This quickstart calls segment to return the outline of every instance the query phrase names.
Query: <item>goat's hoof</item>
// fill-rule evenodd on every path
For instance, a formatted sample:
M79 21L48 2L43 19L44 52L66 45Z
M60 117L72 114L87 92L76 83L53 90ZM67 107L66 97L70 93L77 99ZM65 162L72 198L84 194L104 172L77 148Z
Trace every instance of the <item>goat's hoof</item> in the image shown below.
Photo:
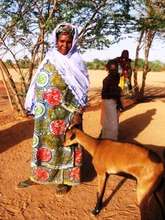
M96 216L97 215L100 213L100 209L94 208L91 212L92 214Z

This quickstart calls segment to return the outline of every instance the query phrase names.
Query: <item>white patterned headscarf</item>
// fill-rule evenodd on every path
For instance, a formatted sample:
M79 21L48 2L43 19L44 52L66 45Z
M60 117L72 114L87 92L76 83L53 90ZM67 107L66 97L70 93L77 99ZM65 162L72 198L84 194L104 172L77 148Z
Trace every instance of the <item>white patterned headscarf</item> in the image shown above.
M34 114L35 96L35 84L37 77L44 65L48 62L49 62L54 65L58 72L71 90L80 106L85 106L87 101L87 94L89 86L89 81L87 69L80 55L77 50L78 31L76 27L75 26L68 23L60 23L54 30L52 34L52 46L39 66L38 69L33 77L26 96L25 103L25 109L30 112ZM71 49L69 51L66 55L61 54L57 49L57 33L62 32L63 28L69 28L73 37Z

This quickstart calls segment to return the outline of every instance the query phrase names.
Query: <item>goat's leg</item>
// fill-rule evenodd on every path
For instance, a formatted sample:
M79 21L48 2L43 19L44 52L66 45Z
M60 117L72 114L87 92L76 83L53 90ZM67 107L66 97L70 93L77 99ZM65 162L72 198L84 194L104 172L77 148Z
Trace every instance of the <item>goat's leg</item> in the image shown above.
M139 206L141 214L141 219L144 220L149 220L148 213L149 209L148 202L150 194L153 189L154 184L155 182L155 178L149 178L151 179L146 180L148 179L141 179L141 180L137 182L137 199Z
M137 182L137 200L139 205L143 203L143 202L147 200L157 181L157 177L155 176L153 176L147 179L146 177L144 178L139 179Z
M150 210L149 205L149 201L151 197L151 193L154 193L154 189L155 190L158 183L159 183L158 176L155 175L153 176L147 180L148 179L144 179L140 180L137 186L137 197L141 212L141 219L143 220L150 220L151 218L149 210ZM159 205L161 210L161 214L163 217L164 220L164 208L163 210L162 205L161 200L160 200L156 197L158 204ZM154 216L154 209L152 215ZM154 218L155 220L155 217Z
M106 185L107 175L106 173L102 174L98 174L97 176L98 180L98 185L97 200L96 205L94 209L92 210L92 214L96 215L99 214L100 211L102 207L102 202L105 190Z

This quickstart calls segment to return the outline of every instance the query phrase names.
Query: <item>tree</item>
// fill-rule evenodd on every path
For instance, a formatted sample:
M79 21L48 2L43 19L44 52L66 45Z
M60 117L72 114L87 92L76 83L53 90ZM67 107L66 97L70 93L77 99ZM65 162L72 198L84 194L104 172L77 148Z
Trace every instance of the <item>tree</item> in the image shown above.
M137 99L139 100L143 99L144 95L145 84L146 80L147 74L150 70L149 66L149 62L148 57L149 59L149 53L153 42L156 37L164 37L165 29L165 2L162 0L145 0L143 1L139 1L137 2L141 3L140 9L141 7L140 13L140 17L137 21L137 30L140 34L137 47L136 50L136 56L134 66L134 79L135 91ZM143 71L142 84L140 89L138 83L137 78L137 74L139 55L139 51L143 48L145 57L144 62Z
M114 42L120 40L121 33L124 31L125 26L130 19L129 11L134 1L124 0L83 0L85 1L77 0L32 0L1 0L0 5L0 43L1 50L5 55L8 51L12 57L13 62L15 63L14 68L20 76L22 88L21 94L16 100L17 109L23 114L24 109L22 107L25 95L30 83L34 70L35 65L42 60L45 53L49 46L49 34L59 22L64 21L72 22L80 27L79 41L82 49L93 48L101 49L106 46L107 47ZM27 53L31 61L28 70L28 76L26 80L23 72L18 61L21 50ZM5 66L2 60L1 63L1 68L6 75L9 74L8 67ZM13 87L13 83L9 80L9 85L15 93L14 97L19 96L19 92L15 91L16 87ZM22 105L20 105L18 101L20 98Z

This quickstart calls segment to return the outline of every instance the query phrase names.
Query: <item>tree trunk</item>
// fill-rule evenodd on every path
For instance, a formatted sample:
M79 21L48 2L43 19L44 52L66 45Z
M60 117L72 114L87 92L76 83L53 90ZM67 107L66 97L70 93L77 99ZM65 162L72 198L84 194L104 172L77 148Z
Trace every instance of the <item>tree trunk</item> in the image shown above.
M12 98L11 98L9 90L7 84L4 74L3 70L0 66L2 77L2 79L4 86L5 87L8 98L12 112L14 111L14 110L12 102Z
M1 38L1 39L3 43L3 44L7 50L8 51L9 51L13 58L15 62L15 65L11 64L13 65L11 65L12 67L16 72L17 73L19 74L21 82L21 87L22 93L25 93L26 89L26 85L25 78L21 69L18 61L15 54L13 53L12 49L8 46L7 45L5 42L5 40ZM16 68L15 66L16 64Z
M2 60L0 60L0 66L3 71L4 71L5 75L7 78L9 82L8 81L11 90L12 96L13 97L14 97L17 109L18 109L20 114L23 116L25 116L25 114L24 109L19 96L15 83L12 78L12 77L9 72L6 66ZM11 97L11 94L10 95Z
M138 71L138 67L139 51L140 51L143 38L144 34L144 30L143 32L142 30L139 38L138 43L136 50L136 55L134 65L133 71L134 73L134 87L135 97L138 101L139 97L139 87L137 77Z
M40 64L44 58L44 54L45 46L44 41L45 35L45 31L46 30L42 29L41 34L42 39L40 40L43 42L41 46L41 51Z
M34 46L32 50L32 54L31 63L29 69L29 73L27 81L27 91L28 89L29 88L33 73L33 72L35 65L36 57L38 53L40 46L41 45L45 44L44 43L44 37L43 39L44 35L44 29L41 29L41 32L38 38L37 42Z
M33 48L34 51L32 53L31 63L29 68L29 72L27 82L26 93L28 89L30 84L33 73L34 68L35 64L36 57L39 47L39 45L36 46L36 44L34 50Z
M146 31L145 36L145 52L144 50L145 54L144 66L143 70L142 85L140 91L140 98L143 99L144 97L144 91L146 83L146 80L147 74L150 70L148 63L148 59L150 50L155 34L156 33L150 30L148 31Z

